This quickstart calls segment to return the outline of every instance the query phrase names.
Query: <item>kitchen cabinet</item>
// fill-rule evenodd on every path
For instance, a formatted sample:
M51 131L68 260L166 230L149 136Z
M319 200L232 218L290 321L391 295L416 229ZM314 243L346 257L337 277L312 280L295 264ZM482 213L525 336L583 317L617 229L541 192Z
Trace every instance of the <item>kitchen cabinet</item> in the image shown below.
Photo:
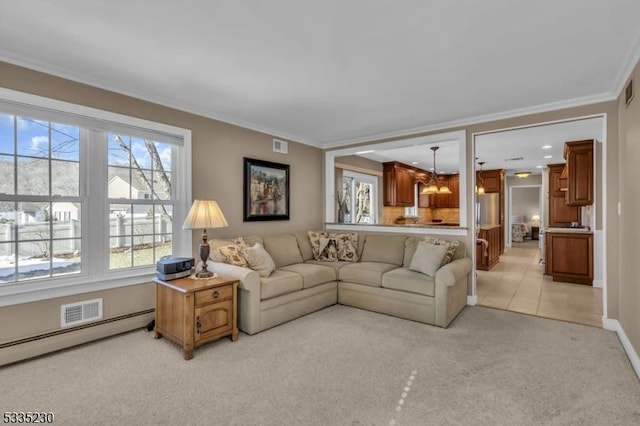
M594 272L593 243L593 234L590 232L572 232L552 231L548 230L545 234L545 274L552 276L554 281L592 285Z
M485 190L485 193L499 193L499 224L502 225L501 232L504 232L505 217L505 194L504 187L505 169L495 169L493 170L485 170L481 172L479 171L476 172L476 185L482 184ZM500 254L504 253L505 246L504 239L504 234L499 242Z
M564 150L566 182L565 198L569 206L584 206L593 204L594 181L593 152L593 140L566 142Z
M493 226L481 226L478 231L478 237L476 243L476 269L485 271L490 270L493 266L499 262L499 257L501 253L501 242L503 239L503 226L499 225Z
M549 191L548 195L549 205L549 226L569 226L573 222L581 223L581 210L579 206L569 206L566 201L566 191L563 190L561 178L565 164L552 164L548 166L548 173Z
M384 206L399 207L411 207L415 204L414 195L414 184L415 182L413 169L399 162L383 163L383 202Z
M495 170L488 170L480 172L477 172L477 184L481 181L485 189L485 193L503 192L504 182L504 175L505 171L501 169L497 169Z

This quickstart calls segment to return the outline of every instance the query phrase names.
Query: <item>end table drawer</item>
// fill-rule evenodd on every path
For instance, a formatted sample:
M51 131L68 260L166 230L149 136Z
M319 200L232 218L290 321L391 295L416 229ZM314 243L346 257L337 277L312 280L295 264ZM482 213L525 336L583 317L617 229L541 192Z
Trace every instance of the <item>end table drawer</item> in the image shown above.
M199 291L195 293L195 305L201 305L216 302L232 298L233 294L233 285L227 285L223 286Z

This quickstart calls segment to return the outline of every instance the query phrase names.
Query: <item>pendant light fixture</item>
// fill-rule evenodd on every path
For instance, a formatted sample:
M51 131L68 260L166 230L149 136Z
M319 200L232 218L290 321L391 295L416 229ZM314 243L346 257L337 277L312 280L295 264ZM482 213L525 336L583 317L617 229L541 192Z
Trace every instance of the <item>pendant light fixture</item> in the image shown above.
M445 185L438 182L437 168L436 165L436 151L440 148L437 146L429 148L433 151L433 163L434 165L429 182L425 186L421 192L421 194L451 194L450 189Z
M477 176L478 178L479 184L476 185L476 193L479 195L484 195L485 193L485 189L483 185L483 180L481 175L482 171L483 164L485 163L483 160L482 162L478 162L480 169L478 172Z

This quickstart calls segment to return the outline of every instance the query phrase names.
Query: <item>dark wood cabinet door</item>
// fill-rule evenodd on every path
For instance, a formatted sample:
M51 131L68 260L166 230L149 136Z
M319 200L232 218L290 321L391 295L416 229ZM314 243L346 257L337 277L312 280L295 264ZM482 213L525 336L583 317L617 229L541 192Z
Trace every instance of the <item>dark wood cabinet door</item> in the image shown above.
M396 166L396 205L399 206L410 207L414 205L414 179L412 174L407 170Z
M566 191L561 191L561 176L564 168L564 164L554 164L548 166L549 188L549 226L569 226L573 222L581 222L581 212L580 207L568 205L566 201Z
M588 141L576 142L566 142L567 158L568 181L567 200L568 204L572 206L581 206L593 204L593 140Z
M459 208L460 204L459 199L459 187L460 185L459 174L449 176L449 186L451 193L449 196L449 208Z
M407 166L405 167L402 163L392 162L387 163L383 163L383 202L384 206L399 207L410 207L415 204L414 197L414 186L415 180L414 175L415 171Z
M592 285L594 269L593 260L593 234L569 233L546 233L546 274L553 276L554 281L568 282L575 283Z

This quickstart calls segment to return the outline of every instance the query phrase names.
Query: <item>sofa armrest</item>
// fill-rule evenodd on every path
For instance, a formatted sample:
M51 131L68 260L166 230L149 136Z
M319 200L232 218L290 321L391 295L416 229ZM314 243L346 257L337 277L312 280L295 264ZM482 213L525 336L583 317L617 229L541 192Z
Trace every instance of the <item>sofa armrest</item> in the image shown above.
M471 271L472 267L472 260L466 257L457 259L441 267L436 273L435 279L436 283L440 283L445 284L448 288L454 285Z
M236 279L239 281L238 292L238 308L237 312L238 324L239 329L248 334L254 334L260 331L260 320L261 280L257 272L248 268L217 262L209 261L207 264L209 270L219 275Z
M207 268L214 273L227 277L233 278L239 281L238 287L251 292L256 291L260 296L260 278L257 272L245 267L238 266L225 263L208 261L207 264Z

